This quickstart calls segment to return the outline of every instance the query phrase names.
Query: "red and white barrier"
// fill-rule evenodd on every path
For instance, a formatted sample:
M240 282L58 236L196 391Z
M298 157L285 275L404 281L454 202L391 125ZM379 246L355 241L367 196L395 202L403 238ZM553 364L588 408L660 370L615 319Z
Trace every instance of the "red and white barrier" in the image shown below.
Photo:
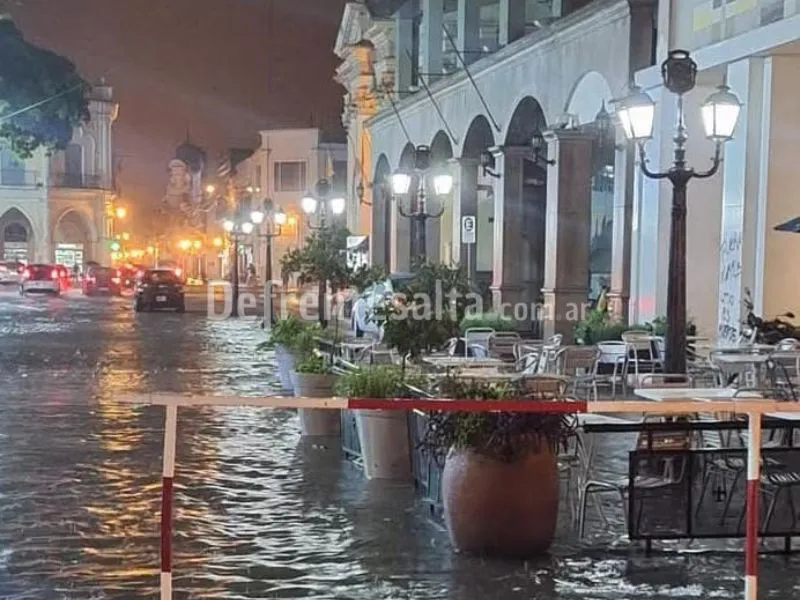
M162 496L161 542L161 600L172 600L172 542L173 488L178 406L216 406L221 407L244 406L283 409L304 408L398 410L437 410L461 412L495 412L499 411L555 414L590 413L648 413L660 415L702 413L727 413L748 414L749 434L747 453L747 472L745 600L757 600L757 576L761 447L761 418L763 414L773 412L800 412L800 404L758 398L726 399L682 398L660 402L633 400L586 402L570 400L548 401L516 400L485 400L396 398L392 399L347 398L339 397L323 398L220 396L207 396L164 394L135 394L117 398L122 403L142 405L162 405L166 407Z

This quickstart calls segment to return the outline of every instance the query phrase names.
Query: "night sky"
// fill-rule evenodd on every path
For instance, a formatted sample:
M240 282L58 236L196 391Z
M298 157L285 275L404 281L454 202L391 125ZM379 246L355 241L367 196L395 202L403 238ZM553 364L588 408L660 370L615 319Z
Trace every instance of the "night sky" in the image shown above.
M121 112L115 128L115 153L123 160L120 178L123 197L143 210L161 201L166 183L166 167L176 147L186 138L187 127L193 142L206 149L214 170L221 151L228 147L255 147L258 129L300 126L340 127L342 88L332 80L338 60L332 52L345 0L25 0L11 12L27 40L70 57L90 83L103 75L114 88Z

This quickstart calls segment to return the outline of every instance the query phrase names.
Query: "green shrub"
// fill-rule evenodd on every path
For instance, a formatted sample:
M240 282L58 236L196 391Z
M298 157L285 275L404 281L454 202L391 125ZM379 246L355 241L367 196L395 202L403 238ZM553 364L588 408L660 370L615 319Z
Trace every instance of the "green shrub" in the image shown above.
M294 353L307 354L313 351L317 346L316 338L322 336L323 331L319 324L306 322L293 314L280 320L271 328L269 340L263 342L256 347L256 351L272 350L277 345L282 345Z
M461 334L465 333L467 329L476 328L491 328L498 332L511 332L516 330L515 323L511 318L492 312L484 313L467 313L460 323Z
M297 373L306 374L313 374L326 375L331 373L331 366L328 357L317 351L308 354L296 365L295 370Z

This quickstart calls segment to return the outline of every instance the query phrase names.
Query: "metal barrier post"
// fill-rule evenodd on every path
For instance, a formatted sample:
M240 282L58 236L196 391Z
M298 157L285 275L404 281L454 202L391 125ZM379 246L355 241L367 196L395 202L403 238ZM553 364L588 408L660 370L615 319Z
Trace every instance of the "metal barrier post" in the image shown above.
M745 600L757 600L757 583L759 515L761 444L761 413L751 412L748 415L748 425L749 433L748 437L747 462L746 525L745 564Z
M163 461L161 525L161 567L160 582L161 600L172 600L172 543L173 511L173 485L176 449L177 417L178 405L169 403L166 407Z

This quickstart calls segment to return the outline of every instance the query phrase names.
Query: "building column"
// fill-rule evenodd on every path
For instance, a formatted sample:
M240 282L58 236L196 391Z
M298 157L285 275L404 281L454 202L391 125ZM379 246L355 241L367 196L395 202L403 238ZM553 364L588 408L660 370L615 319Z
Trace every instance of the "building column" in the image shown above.
M492 288L494 310L508 314L506 308L517 303L526 301L526 287L523 279L525 255L520 252L524 226L524 157L525 149L508 147L502 148L496 147L491 149L495 158L495 168L502 176L495 180L494 191L493 279Z
M420 28L420 56L423 75L427 81L431 81L431 76L441 75L443 64L442 59L443 37L444 0L419 0L422 12L422 20Z
M412 85L412 76L414 69L412 62L413 51L414 9L416 2L412 0L408 0L395 14L395 75L394 79L396 91L406 91Z
M525 35L526 7L526 0L499 0L499 33L498 40L500 46L505 46L519 39Z
M635 166L634 149L632 145L622 146L620 141L620 148L615 153L614 173L615 177L612 231L612 265L609 298L609 306L613 315L622 322L628 322L629 310L631 266L631 235L632 231L634 170Z
M480 57L480 17L481 3L475 0L458 0L457 15L457 50L461 55L466 64L470 64Z
M392 250L390 260L391 272L409 272L411 268L410 244L411 240L411 223L409 219L401 216L397 208L396 200L392 197L387 200L390 202L391 236L392 236L391 245Z
M759 170L748 167L761 152L761 134L763 110L760 106L761 102L764 58L742 60L727 66L727 82L730 87L745 98L740 113L737 135L725 146L725 159L722 165L723 188L722 193L722 219L720 235L719 303L718 307L717 336L719 345L735 345L738 341L740 325L742 318L742 293L745 282L744 264L746 254L749 258L755 254L755 236L751 235L747 245L744 238L745 227L752 204L745 199L758 197ZM759 89L757 93L750 93L755 83ZM756 227L751 227L747 233L755 234ZM753 276L755 269L750 267L748 275ZM744 245L748 246L748 253L744 252Z
M544 335L562 334L567 344L572 342L574 325L583 318L588 301L591 209L591 192L593 137L576 130L557 130L545 133L549 148L549 159L557 161L549 169L547 184L544 299L545 303L545 314Z

